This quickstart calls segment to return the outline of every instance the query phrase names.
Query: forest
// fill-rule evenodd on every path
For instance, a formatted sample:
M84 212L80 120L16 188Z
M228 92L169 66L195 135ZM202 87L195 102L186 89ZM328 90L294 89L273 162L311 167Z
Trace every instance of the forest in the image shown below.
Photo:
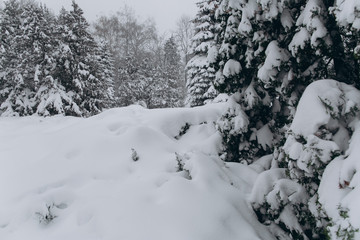
M177 29L169 36L163 36L157 32L155 22L148 20L143 22L137 18L133 10L126 6L116 14L101 17L92 24L87 22L80 7L73 1L71 10L62 9L57 16L44 6L32 1L7 0L0 14L0 113L3 118L33 116L39 117L62 116L82 117L91 119L118 111L135 118L141 115L141 124L147 123L157 131L144 131L162 142L159 132L176 140L180 149L187 148L186 153L174 152L178 170L187 181L195 181L197 175L209 179L203 169L209 170L219 182L228 182L246 195L241 197L250 206L251 226L262 226L261 234L255 238L251 234L249 239L330 239L360 239L359 229L360 171L359 157L360 131L360 0L198 0L198 14L192 19L185 16L179 20ZM136 148L131 148L133 161L141 161ZM253 182L243 183L250 172L253 176ZM204 146L195 141L204 136ZM204 159L211 159L209 165L201 164ZM233 179L244 178L237 185ZM128 139L137 139L137 132ZM248 215L240 211L242 216Z
M150 108L183 106L185 84L184 75L184 64L182 60L180 44L186 47L191 35L179 36L190 33L191 29L186 30L183 25L191 25L186 16L179 20L179 29L166 39L158 33L153 20L140 22L131 8L127 6L111 16L102 16L91 26L84 17L82 9L74 1L70 12L63 8L57 16L44 5L40 5L34 1L7 1L1 13L1 69L1 110L3 116L25 116L35 114L42 116L49 116L59 114L75 116L90 116L112 107L125 106L139 102Z

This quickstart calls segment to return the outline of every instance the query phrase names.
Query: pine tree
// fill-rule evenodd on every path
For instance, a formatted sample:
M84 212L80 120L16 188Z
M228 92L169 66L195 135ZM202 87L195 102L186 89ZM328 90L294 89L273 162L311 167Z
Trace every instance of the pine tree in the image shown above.
M98 86L103 95L102 97L103 101L103 107L108 108L114 107L116 99L115 98L115 94L114 79L115 75L114 66L114 60L112 57L108 44L104 42L98 44L98 49L96 54L98 65L97 71L98 71L97 75L102 82L101 86Z
M121 68L122 79L122 83L119 89L119 102L124 106L136 103L143 103L146 107L153 108L153 104L151 94L152 91L155 86L155 80L153 77L153 69L151 64L148 58L145 58L140 61L135 61L135 56L129 56L124 63Z
M228 109L218 122L217 127L223 137L224 153L224 160L231 161L251 162L266 154L271 154L276 147L280 152L285 141L284 135L294 116L298 102L306 87L313 81L324 78L331 78L359 86L359 64L358 60L359 32L359 16L355 5L346 5L354 1L299 0L273 1L269 0L251 1L222 0L216 10L214 26L216 30L214 54L217 58L211 64L217 73L213 84L219 92L228 94ZM274 164L293 172L292 176L284 180L292 182L294 189L303 189L308 197L291 201L285 200L282 185L276 185L270 195L276 198L279 194L277 209L270 206L273 202L264 201L264 205L255 207L259 214L259 218L272 226L278 225L295 239L320 238L326 236L326 224L330 221L321 209L321 205L316 205L316 186L326 164L321 164L319 152L329 151L330 147L322 150L323 141L312 141L304 140L304 150L312 163L305 172L293 161L283 162L284 155L275 154ZM295 227L288 225L279 218L283 210L298 220L300 225ZM296 141L303 141L301 135ZM347 11L346 15L341 11Z
M88 25L82 11L77 4L73 1L73 10L69 12L63 9L57 20L45 6L39 6L33 2L21 2L14 0L9 0L5 5L0 24L1 34L0 66L4 69L0 75L0 95L2 115L11 116L20 116L36 114L45 116L59 114L82 116L87 116L100 112L103 108L112 106L113 100L113 90L112 63L106 49L100 49L88 31Z
M68 114L75 115L86 116L99 113L104 106L105 102L109 101L109 95L102 89L108 89L109 79L101 79L99 67L100 63L96 43L88 29L89 25L83 15L82 9L73 0L72 5L73 9L69 12L63 9L60 13L58 20L59 24L58 31L60 38L60 44L58 54L57 67L55 75L55 79L59 79L62 85L66 89L67 95L71 97L72 101L71 106L67 107L69 110Z
M21 9L14 18L19 20L12 28L18 31L13 31L11 43L7 46L4 44L4 55L2 64L5 70L4 80L11 90L7 98L2 105L4 115L20 115L20 116L33 114L36 110L38 103L35 95L43 79L49 76L54 65L54 61L52 57L54 46L54 42L52 36L52 27L53 20L49 12L44 7L40 7L33 2L18 3L15 1L11 1L7 4L14 6L17 4ZM2 24L8 24L6 21Z
M186 102L188 106L199 106L214 98L217 93L212 86L213 81L215 77L215 70L210 65L216 58L216 51L214 51L215 39L214 41L216 31L215 26L216 19L215 18L215 11L220 1L211 1L207 0L197 3L198 9L198 13L193 21L195 28L195 33L192 39L193 48L192 50L193 58L190 59L187 65L187 85L186 85L188 94Z
M33 82L27 73L27 66L24 66L26 59L19 58L28 50L24 44L22 44L24 31L22 23L22 15L24 11L19 2L15 0L11 0L5 3L5 7L2 13L1 24L1 65L3 69L1 76L1 110L3 111L3 115L9 116L20 115L27 115L33 113L33 104L30 100L33 93Z
M56 50L58 46L58 42L55 37L53 29L56 29L55 17L47 10L45 6L40 6L30 5L25 11L26 18L24 22L29 25L25 27L27 34L25 35L32 35L26 39L30 39L29 46L32 46L28 52L26 57L24 57L31 66L32 71L30 71L34 82L34 92L35 94L32 100L34 103L34 111L39 115L46 116L58 114L65 114L66 110L63 106L65 101L66 102L71 105L71 99L66 94L63 87L59 83L53 76L56 65Z
M213 65L217 72L214 84L218 91L230 94L240 93L239 103L252 120L248 131L237 137L248 142L236 156L247 159L260 156L266 152L270 153L283 129L292 119L299 99L306 86L316 79L332 78L349 83L356 83L358 78L358 62L352 55L345 52L353 52L357 41L356 34L350 35L344 32L338 27L331 9L334 3L330 1L264 1L256 2L252 1L242 4L237 1L223 0L219 6L215 14L218 21L217 48L217 59ZM268 149L260 146L256 134L268 128L268 136L273 135L269 142L273 142ZM349 38L353 40L344 40Z
M182 106L183 92L184 92L181 75L181 59L174 37L170 37L165 43L164 47L164 51L163 78L164 79L163 86L164 92L163 99L166 103L165 106L168 107Z
M224 145L224 158L226 161L245 162L251 162L255 159L271 152L274 145L275 135L275 123L273 120L278 110L274 94L272 89L266 88L262 82L258 81L257 74L259 64L264 57L258 56L264 52L263 46L269 41L265 35L268 31L267 29L262 29L264 35L260 35L247 25L247 28L242 27L242 21L249 12L244 10L249 7L260 7L251 1L243 5L236 1L222 1L215 14L219 22L217 25L218 33L216 38L217 46L217 58L213 65L216 71L216 76L214 82L216 89L220 92L236 96L229 109L218 124L218 128L222 134ZM246 128L242 128L241 131L231 131L230 129L235 129L236 120L237 116L233 114L237 108L242 109L244 118L249 120L249 124ZM259 51L256 56L255 51ZM257 27L261 28L261 24Z

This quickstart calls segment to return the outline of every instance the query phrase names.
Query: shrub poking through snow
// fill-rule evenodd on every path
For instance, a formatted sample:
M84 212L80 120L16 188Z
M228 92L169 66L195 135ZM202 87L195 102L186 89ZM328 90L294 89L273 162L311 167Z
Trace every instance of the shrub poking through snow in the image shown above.
M175 153L176 157L177 165L177 172L180 172L184 170L184 163L182 157L177 153Z
M139 160L139 156L135 149L133 148L131 149L132 153L131 156L132 160L136 162L137 161Z
M176 138L174 139L178 139L177 140L181 138L185 133L186 135L186 132L190 129L191 125L189 123L185 123L185 124L181 129L178 135L174 137Z
M185 160L188 160L189 157L185 154L186 155L181 155L175 152L177 164L177 172L183 172L186 179L191 180L192 178L189 170L185 168Z
M53 204L49 205L46 205L46 207L45 211L41 212L36 212L36 214L38 217L40 223L44 225L47 225L53 221L53 220L58 217L53 213L53 208L56 206Z

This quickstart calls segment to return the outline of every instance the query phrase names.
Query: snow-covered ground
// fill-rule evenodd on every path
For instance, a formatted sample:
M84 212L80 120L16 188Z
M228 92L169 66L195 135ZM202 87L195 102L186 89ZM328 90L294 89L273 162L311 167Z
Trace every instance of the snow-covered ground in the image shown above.
M252 208L268 200L271 207L276 207L275 195L287 202L308 201L305 188L287 178L286 170L278 168L271 155L259 159L249 166L237 163L225 163L220 159L221 137L214 124L232 103L228 101L194 108L160 109L149 110L138 106L112 109L89 119L58 116L46 118L36 117L10 118L0 117L0 240L7 240L149 240L239 240L274 239L274 226L268 228L259 222ZM360 234L355 230L360 228L360 166L359 162L360 128L360 92L351 86L331 80L321 80L310 85L301 99L286 142L283 148L285 153L295 161L298 167L311 177L313 163L305 161L320 161L327 164L318 189L319 202L332 224L329 228L332 239L342 239L345 233L351 239L360 239ZM296 225L296 217L283 218L282 222L301 231L301 227ZM334 160L330 155L330 149L339 153ZM306 140L301 143L296 140L297 134ZM291 239L284 232L280 239Z
M148 110L138 106L109 110L99 115L86 119L59 116L48 118L31 117L17 118L0 118L0 239L5 240L57 240L93 240L126 240L220 240L273 239L266 228L258 222L248 202L248 198L258 173L250 167L238 164L225 163L218 158L221 139L216 131L214 123L224 110L223 103L190 109L176 109ZM192 126L186 131L184 127L187 123Z

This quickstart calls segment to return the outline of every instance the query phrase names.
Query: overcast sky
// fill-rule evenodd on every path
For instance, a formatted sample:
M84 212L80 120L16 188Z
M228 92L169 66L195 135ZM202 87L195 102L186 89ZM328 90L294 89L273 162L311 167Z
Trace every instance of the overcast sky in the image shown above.
M84 11L85 16L89 22L95 21L99 16L114 13L122 8L126 4L134 9L137 15L143 20L144 20L150 17L155 20L158 30L162 33L166 32L168 33L175 29L176 21L184 14L188 15L192 17L195 16L197 9L195 4L199 0L75 0ZM71 9L71 0L37 0L46 4L49 8L54 10L57 14L63 5L67 9Z

